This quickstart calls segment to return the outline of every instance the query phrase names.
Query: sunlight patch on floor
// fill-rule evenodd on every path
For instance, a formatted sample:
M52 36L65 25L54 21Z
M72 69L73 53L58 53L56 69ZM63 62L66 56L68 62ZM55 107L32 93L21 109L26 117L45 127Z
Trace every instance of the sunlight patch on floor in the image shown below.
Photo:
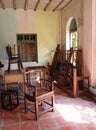
M86 120L82 119L82 116L80 112L78 111L77 110L74 106L70 105L68 105L56 104L56 107L57 109L66 121L74 122L85 123L90 123Z

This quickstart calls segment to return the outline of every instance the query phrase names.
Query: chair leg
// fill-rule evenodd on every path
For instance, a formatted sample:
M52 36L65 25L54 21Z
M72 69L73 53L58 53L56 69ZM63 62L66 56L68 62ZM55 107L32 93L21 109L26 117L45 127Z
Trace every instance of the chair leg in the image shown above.
M21 68L23 69L23 65L21 60L19 60Z
M52 99L52 105L53 109L52 107L52 113L54 111L54 107L55 101L55 96L53 94Z
M18 60L18 66L19 72L22 68L23 70L23 65L21 61L22 60Z
M24 96L24 104L25 114L27 112L26 109L26 100Z
M17 61L18 67L19 72L21 69L20 68L20 64L19 60Z
M10 64L11 64L9 60L8 67L8 71L10 71Z
M35 112L36 120L38 120L38 102L36 102L35 105Z

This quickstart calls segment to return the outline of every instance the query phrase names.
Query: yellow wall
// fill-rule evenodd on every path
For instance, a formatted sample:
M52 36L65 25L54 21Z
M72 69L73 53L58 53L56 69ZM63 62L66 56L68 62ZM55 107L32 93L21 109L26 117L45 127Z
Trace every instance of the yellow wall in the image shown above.
M50 61L51 64L53 53L52 55L51 49L55 49L57 45L60 41L58 40L60 39L59 28L60 24L59 26L59 12L45 11L47 12L42 11L38 10L40 11L36 11L34 17L34 22L35 28L34 26L35 30L33 30L37 33L38 41L38 58L39 64L44 64L49 61Z
M35 33L37 34L37 38L38 54L38 61L39 65L42 65L47 63L48 62L52 63L51 62L53 57L52 57L53 55L51 51L51 49L55 49L58 43L60 43L60 29L59 31L60 27L60 23L59 21L60 17L60 13L58 12L49 11L45 11L37 10L38 11L28 10L26 11L22 9L18 9L17 11L16 9L17 28L17 33Z

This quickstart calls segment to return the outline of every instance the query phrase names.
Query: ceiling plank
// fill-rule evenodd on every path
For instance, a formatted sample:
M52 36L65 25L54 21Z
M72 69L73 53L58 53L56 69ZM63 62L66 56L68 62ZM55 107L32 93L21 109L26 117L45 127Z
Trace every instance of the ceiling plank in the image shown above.
M27 10L28 8L28 6L29 0L25 0L24 10Z
M38 6L40 2L40 0L38 0L35 6L34 10L36 11Z
M64 0L61 0L53 10L54 11L62 4Z
M47 8L50 4L51 4L52 0L49 0L49 3L47 3L44 9L45 12Z
M3 0L0 0L2 8L5 9L5 4Z
M60 9L61 11L66 7L73 1L71 0L65 5L65 6Z
M16 6L16 0L13 0L13 7L15 11L17 7Z

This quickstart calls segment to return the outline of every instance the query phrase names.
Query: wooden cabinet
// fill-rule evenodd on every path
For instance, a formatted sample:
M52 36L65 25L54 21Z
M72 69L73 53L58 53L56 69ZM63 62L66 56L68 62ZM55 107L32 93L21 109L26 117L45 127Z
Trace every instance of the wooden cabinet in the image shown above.
M18 51L18 52L20 55L22 61L25 62L26 62L30 61L35 62L33 61L38 62L38 58L37 53L38 55L37 50L37 35L35 34L18 34L17 37Z

